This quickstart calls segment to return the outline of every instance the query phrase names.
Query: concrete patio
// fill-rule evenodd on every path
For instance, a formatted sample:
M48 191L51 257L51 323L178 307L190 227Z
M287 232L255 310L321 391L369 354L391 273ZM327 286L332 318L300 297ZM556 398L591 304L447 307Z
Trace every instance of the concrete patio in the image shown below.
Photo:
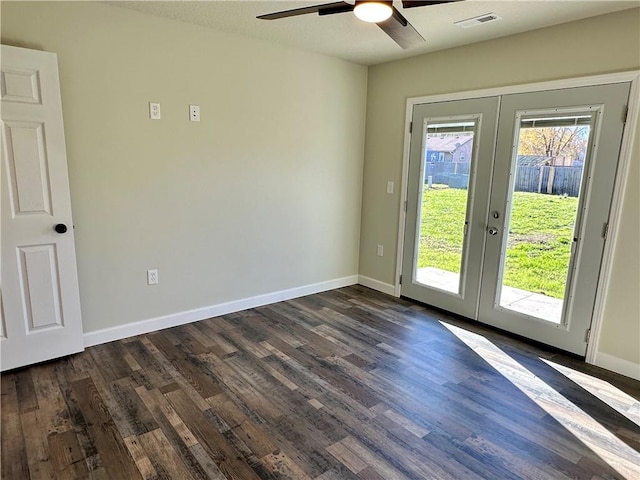
M503 286L500 304L501 307L521 313L543 319L558 324L561 322L563 300L507 286ZM418 282L427 286L436 288L454 293L458 293L459 279L459 274L431 267L427 267L418 270L417 277Z

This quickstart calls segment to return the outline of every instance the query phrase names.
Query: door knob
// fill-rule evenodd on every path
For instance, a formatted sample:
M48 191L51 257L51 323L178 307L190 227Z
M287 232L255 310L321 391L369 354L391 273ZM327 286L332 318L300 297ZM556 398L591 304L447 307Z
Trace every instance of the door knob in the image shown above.
M492 228L489 228L488 233L491 235L497 235L498 231L498 229L494 227L490 227Z
M59 223L61 224L56 224L54 227L54 229L57 233L62 234L66 233L67 231L68 230L66 225Z

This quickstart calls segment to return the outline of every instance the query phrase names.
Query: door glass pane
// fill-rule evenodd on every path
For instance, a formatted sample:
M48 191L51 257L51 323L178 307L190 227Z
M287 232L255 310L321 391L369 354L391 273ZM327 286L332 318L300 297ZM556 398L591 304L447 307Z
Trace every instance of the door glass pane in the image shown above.
M499 300L502 307L555 323L561 323L571 264L583 173L593 116L589 113L557 117L521 118L518 141L508 206L506 246L504 250Z
M466 227L469 181L476 128L476 121L472 119L463 121L431 123L427 121L424 143L424 176L422 184L418 234L419 236L417 261L414 278L417 283L456 294L460 293L461 277L464 266L464 242Z

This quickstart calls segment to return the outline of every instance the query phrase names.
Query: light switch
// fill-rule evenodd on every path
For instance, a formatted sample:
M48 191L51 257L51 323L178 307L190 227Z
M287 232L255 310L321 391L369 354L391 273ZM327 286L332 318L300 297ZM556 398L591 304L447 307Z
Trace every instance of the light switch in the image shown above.
M201 121L200 120L200 110L198 105L190 105L189 107L189 111L190 121L197 122Z
M387 184L386 193L389 194L393 194L394 190L394 182L392 181L388 181Z
M149 102L149 118L153 120L160 120L161 118L160 103L157 103Z

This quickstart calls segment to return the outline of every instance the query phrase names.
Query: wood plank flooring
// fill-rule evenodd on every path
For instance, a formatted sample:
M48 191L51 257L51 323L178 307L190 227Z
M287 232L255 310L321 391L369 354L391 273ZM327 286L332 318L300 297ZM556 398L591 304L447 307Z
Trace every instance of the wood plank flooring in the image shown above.
M395 480L418 479L640 479L640 383L593 367L572 357L535 347L483 327L357 286L353 286L89 348L81 354L2 375L1 432L2 478L9 480L42 479L236 479Z

